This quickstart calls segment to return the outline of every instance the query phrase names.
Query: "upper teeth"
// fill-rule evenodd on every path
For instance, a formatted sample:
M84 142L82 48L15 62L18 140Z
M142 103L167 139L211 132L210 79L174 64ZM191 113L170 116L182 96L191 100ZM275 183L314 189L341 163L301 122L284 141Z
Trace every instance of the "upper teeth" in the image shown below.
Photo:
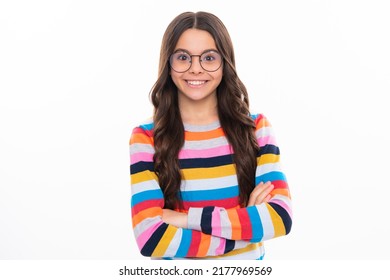
M205 81L188 81L189 84L194 85L200 85L205 83Z

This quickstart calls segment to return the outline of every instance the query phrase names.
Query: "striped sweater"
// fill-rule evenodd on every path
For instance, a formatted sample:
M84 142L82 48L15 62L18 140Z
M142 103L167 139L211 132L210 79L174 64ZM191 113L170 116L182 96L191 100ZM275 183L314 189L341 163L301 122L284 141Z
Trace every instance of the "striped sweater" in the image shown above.
M179 154L179 163L182 173L181 193L184 207L184 212L188 213L188 228L178 228L162 221L162 212L164 205L163 194L159 186L153 163L154 148L153 143L153 124L151 120L133 129L130 141L131 207L132 213L132 222L135 238L142 255L154 258L217 258L240 259L262 259L264 255L264 245L263 241L288 234L291 228L292 220L290 194L286 178L280 168L279 151L270 123L263 114L251 115L256 125L256 135L260 149L257 156L256 183L271 181L274 186L269 202L249 207L239 207L239 190L235 167L232 160L232 150L218 122L197 126L185 124L185 142Z

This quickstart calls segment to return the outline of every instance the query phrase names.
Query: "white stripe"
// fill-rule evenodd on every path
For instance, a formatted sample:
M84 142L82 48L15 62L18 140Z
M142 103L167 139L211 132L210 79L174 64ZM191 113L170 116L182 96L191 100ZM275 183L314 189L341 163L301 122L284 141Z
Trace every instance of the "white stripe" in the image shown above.
M217 248L219 247L220 243L220 239L219 237L211 236L211 239L209 248L207 254L209 256L215 256Z
M226 138L227 137L220 137L211 139L203 140L199 140L191 141L187 140L185 141L183 149L186 150L188 149L193 150L203 150L206 148L208 149L221 147L222 146L226 146L229 144Z
M271 217L269 213L268 209L265 203L263 203L261 204L256 206L257 209L261 218L262 225L263 229L263 236L262 240L265 240L273 238L275 234L274 228Z
M183 191L209 190L212 190L224 188L232 186L237 186L238 184L236 175L232 175L230 176L221 177L215 178L206 179L186 180L182 180L181 189Z
M149 229L149 227L153 226L158 223L161 222L161 216L156 216L154 217L146 218L141 221L143 222L141 222L134 227L134 231L135 237L136 239L140 235L145 231Z
M135 143L130 145L130 155L133 155L137 153L148 153L153 154L156 152L151 144L147 144Z
M187 225L189 229L195 229L193 230L201 231L201 219L203 211L204 208L202 208L190 207L188 213L188 225Z
M180 242L182 238L182 229L178 229L175 234L168 247L164 255L164 256L171 257L175 256L179 248Z
M263 175L267 173L275 171L279 171L282 172L281 167L279 162L275 163L273 163L263 164L257 167L256 172L256 177Z
M131 186L131 191L132 195L133 195L147 191L152 190L161 190L161 189L157 181L155 180L150 180L146 181L143 181L139 183L133 184Z
M272 127L267 126L269 127L263 127L256 131L256 136L258 139L262 137L271 136L275 136L274 129L273 131Z
M228 239L231 239L232 233L232 226L229 218L228 215L227 211L219 211L220 215L221 223L221 225L223 225L221 229L221 236L222 236Z
M234 250L239 249L240 249L244 248L250 244L250 242L242 240L236 240L235 243Z

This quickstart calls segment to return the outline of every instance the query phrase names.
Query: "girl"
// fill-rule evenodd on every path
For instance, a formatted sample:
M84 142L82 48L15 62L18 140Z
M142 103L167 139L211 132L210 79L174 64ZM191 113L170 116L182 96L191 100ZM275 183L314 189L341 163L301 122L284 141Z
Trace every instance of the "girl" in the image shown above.
M265 240L289 234L292 222L290 195L286 179L280 168L279 151L269 122L263 114L250 114L248 96L246 88L237 76L232 42L224 24L215 15L204 12L186 12L179 15L169 24L162 41L158 78L151 91L151 99L154 106L153 118L133 129L130 141L130 156L132 222L136 241L142 255L154 258L208 258L263 259Z

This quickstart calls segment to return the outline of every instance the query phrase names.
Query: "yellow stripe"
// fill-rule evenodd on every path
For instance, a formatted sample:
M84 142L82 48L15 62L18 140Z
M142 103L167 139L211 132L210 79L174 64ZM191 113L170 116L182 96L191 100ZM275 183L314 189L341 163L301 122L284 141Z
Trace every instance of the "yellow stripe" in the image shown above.
M274 237L282 236L286 235L284 226L283 221L275 210L268 204L266 204L272 221L274 226L274 230L275 234Z
M258 166L264 164L272 163L276 163L279 162L279 155L271 154L265 154L258 158L257 162Z
M236 174L235 167L232 163L228 165L221 166L217 167L203 168L197 168L183 169L182 172L185 179L187 180L206 179L222 177L228 176Z
M222 255L213 257L208 257L211 258L218 258L232 256L243 254L248 252L257 250L259 247L263 246L263 243L261 242L259 243L251 243L247 246L245 248L237 249Z
M163 236L158 244L154 250L152 254L152 256L156 257L164 255L175 234L177 230L177 228L169 225Z
M133 173L130 177L131 179L131 183L134 184L151 180L158 180L157 175L153 172L151 172L147 170L141 172L134 174Z

